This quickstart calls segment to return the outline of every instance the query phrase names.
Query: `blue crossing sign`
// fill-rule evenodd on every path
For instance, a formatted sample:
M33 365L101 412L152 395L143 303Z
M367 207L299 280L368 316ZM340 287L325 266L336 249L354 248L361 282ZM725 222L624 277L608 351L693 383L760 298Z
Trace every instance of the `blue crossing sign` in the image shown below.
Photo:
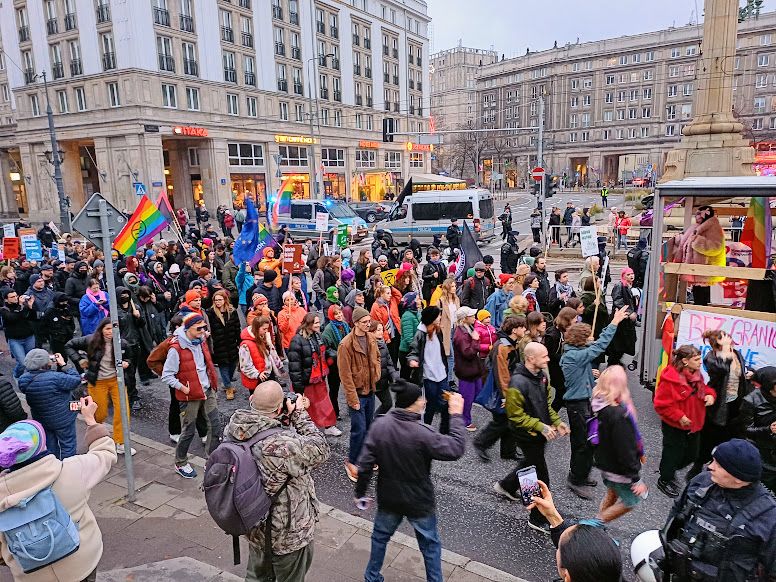
M145 186L144 183L138 182L133 182L133 186L135 191L136 196L141 196L146 195L147 191Z

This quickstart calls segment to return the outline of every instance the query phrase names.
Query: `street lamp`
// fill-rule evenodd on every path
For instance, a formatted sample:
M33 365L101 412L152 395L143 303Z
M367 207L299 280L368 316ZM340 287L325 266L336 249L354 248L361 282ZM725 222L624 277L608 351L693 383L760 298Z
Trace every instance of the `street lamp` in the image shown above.
M329 53L312 57L307 60L308 84L308 96L310 127L310 136L311 140L310 147L310 171L309 171L311 191L311 198L315 199L319 199L320 189L318 181L316 161L315 156L313 102L313 89L316 94L315 97L316 104L318 99L317 90L317 79L313 78L313 84L312 89L310 81L314 74L310 74L310 63L319 58L324 66L329 58L336 58L337 54ZM316 116L318 109L316 105Z
M54 178L58 195L60 215L60 225L62 230L66 232L72 232L72 227L69 209L69 198L65 195L63 179L61 167L64 156L64 152L58 147L53 115L53 111L50 102L46 71L44 71L39 75L34 76L43 78L46 100L46 109L51 145L51 150L44 152L48 161L54 166Z

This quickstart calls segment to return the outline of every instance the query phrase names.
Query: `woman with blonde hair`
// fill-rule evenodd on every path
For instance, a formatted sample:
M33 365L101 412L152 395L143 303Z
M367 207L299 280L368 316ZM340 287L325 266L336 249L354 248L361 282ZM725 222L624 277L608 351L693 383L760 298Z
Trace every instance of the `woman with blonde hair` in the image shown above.
M213 342L212 361L218 368L224 388L226 400L233 400L235 395L232 381L238 362L238 346L240 342L241 326L237 311L231 304L229 292L223 289L215 292L212 298L213 304L207 312L210 323L210 329Z
M456 292L456 281L454 277L448 277L440 286L441 291L437 306L441 311L441 319L440 326L443 337L443 346L448 363L448 383L454 383L454 356L452 340L457 322L456 312L460 306L460 300Z
M644 460L644 448L628 386L627 376L623 367L615 365L607 368L601 375L593 391L592 408L594 416L589 427L589 438L596 447L594 464L601 472L606 492L599 509L598 518L604 522L609 522L630 512L646 496L648 488L641 478L640 473Z
M522 315L525 316L528 310L529 304L528 300L523 295L516 295L509 301L508 308L504 312L504 319L510 316Z
M525 289L524 282L525 278L530 272L530 268L526 263L518 265L515 277L515 283L513 287L513 293L516 295L521 295Z

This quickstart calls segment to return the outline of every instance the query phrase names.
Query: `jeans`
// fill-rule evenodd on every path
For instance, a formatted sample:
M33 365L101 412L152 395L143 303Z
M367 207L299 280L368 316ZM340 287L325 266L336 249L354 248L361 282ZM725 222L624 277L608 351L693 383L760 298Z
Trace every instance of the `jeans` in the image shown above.
M593 452L587 440L587 421L592 415L590 400L577 400L565 401L569 419L571 454L569 480L575 485L582 486L587 480L593 465Z
M441 566L441 542L437 528L437 519L435 513L427 516L407 519L414 529L419 548L424 559L427 582L442 582L443 578ZM388 512L378 508L371 538L371 549L370 558L364 576L365 582L383 582L384 578L380 573L384 561L387 544L392 536L403 520L404 516Z
M75 419L73 419L73 423L69 425L56 429L44 427L46 436L46 447L49 453L56 456L60 461L76 455L77 444L76 435Z
M449 390L449 385L447 380L436 382L427 379L423 379L423 385L425 396L427 402L423 420L425 424L431 425L436 412L441 412L441 420L439 432L442 434L448 434L449 430L449 422L450 418L447 406L447 402L442 398L442 393Z
M617 235L617 249L624 248L628 249L627 248L627 234L623 234L618 232Z
M193 400L179 403L182 428L180 438L175 450L175 462L177 466L184 466L188 461L188 450L194 436L196 421L200 408L204 408L205 415L207 420L208 432L205 448L208 455L218 446L221 432L219 412L217 407L216 394L214 390L208 388L205 400Z
M519 480L517 474L518 470L534 465L536 469L538 479L544 482L550 488L550 478L548 469L546 464L545 455L546 440L542 437L529 441L521 440L519 443L524 455L524 460L519 463L516 467L499 482L502 488L510 494L518 498L521 498ZM531 509L531 518L538 521L545 520L537 508Z
M35 336L34 335L21 339L8 339L7 342L12 355L16 363L13 373L14 378L19 378L25 371L24 360L27 353L36 347Z
M360 407L358 411L348 407L351 422L350 437L350 443L348 457L348 461L352 464L357 464L366 436L374 416L374 394L367 396L358 396Z
M247 582L304 582L313 559L313 541L306 546L289 554L277 555L272 555L269 563L264 564L264 548L254 543L249 543L249 556L245 580Z
M449 354L447 357L448 369L448 383L453 383L456 379L454 372L454 353L452 339L455 332L451 329L450 339Z
M224 388L231 388L234 374L237 366L237 362L231 362L227 364L218 364L218 369Z

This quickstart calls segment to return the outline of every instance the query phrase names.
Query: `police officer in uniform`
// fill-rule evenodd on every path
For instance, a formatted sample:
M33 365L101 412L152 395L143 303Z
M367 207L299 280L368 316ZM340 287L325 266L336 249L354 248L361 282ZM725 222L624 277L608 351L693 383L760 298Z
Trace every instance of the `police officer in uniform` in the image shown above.
M690 581L745 582L776 580L776 500L761 483L762 465L760 455L756 447L743 439L733 439L715 447L708 470L694 477L677 501L661 534L665 556L662 567L665 581L679 582Z

